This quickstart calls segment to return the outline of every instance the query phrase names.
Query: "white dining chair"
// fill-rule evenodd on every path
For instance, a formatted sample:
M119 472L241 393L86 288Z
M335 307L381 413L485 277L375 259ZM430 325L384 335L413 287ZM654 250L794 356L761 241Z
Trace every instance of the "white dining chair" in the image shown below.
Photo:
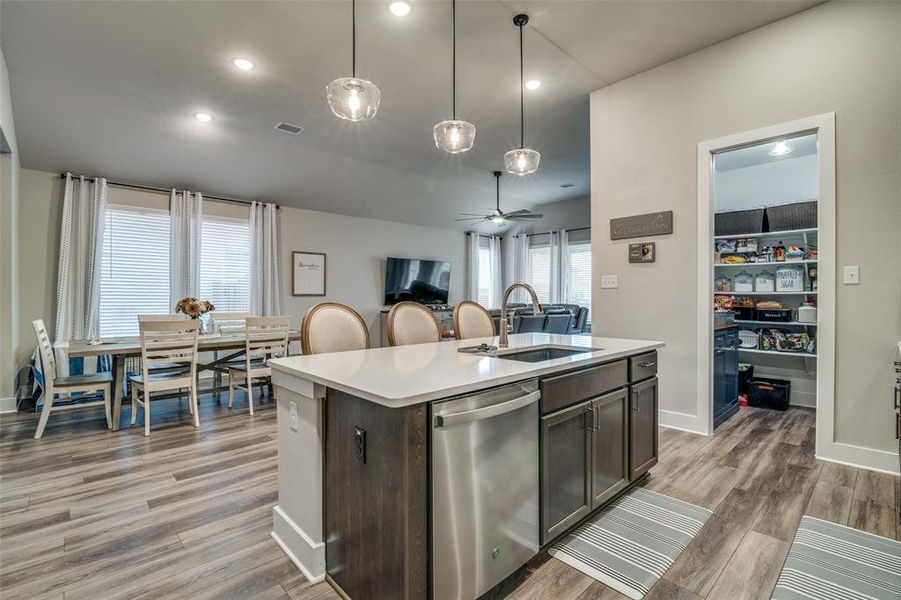
M142 405L144 414L144 436L150 436L150 405L152 392L189 390L189 409L193 416L194 427L199 427L199 413L197 387L197 340L199 324L196 320L178 319L176 320L149 320L140 323L142 374L130 377L132 405L131 424L136 424L138 407ZM173 372L154 373L150 370L156 365L173 363L182 365L187 369Z
M489 311L476 302L468 301L462 301L454 306L453 317L455 338L459 340L475 338L490 337L496 335L493 321Z
M286 316L271 316L269 317L247 317L245 324L245 354L242 362L230 363L228 369L229 386L228 395L228 408L232 407L235 388L244 389L247 394L250 415L253 415L253 381L269 379L272 371L267 362L270 358L286 356L288 352L288 337L290 318Z
M323 302L311 307L303 317L301 329L301 340L302 352L306 355L365 349L370 348L370 338L368 329L362 317L353 309L342 304L331 302Z
M431 310L423 305L415 302L405 301L395 304L390 310L387 317L387 331L389 346L398 346L441 341L441 326Z
M67 410L104 406L107 425L108 429L112 427L111 413L112 373L108 372L62 377L57 377L56 361L53 348L42 319L32 321L33 328L37 338L42 365L42 370L44 381L44 402L34 439L41 439L51 413ZM77 399L71 394L80 393L96 393L101 392L104 399L70 404L60 404L65 401Z
M249 312L241 311L214 311L209 313L213 332L225 335L243 334L245 326L246 319L251 316ZM223 371L216 369L213 375L213 392L218 403L221 397ZM213 350L213 358L214 362L218 361L220 357L219 350ZM232 362L236 364L241 363L241 358ZM226 364L223 369L227 370L231 364Z

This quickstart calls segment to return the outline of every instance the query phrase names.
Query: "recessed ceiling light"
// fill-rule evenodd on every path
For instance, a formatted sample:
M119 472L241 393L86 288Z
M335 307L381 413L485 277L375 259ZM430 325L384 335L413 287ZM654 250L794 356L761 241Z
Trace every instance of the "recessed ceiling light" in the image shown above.
M198 112L194 115L197 120L205 123L213 120L213 118L210 114L202 112Z
M794 150L784 141L778 141L775 145L768 153L772 156L783 156L789 154Z
M542 83L541 81L536 79L531 79L533 80L530 80L525 83L525 87L530 90L536 90L540 87Z
M388 3L388 7L389 11L394 15L400 17L404 17L410 14L412 7L409 2L401 1L393 1Z
M238 69L247 71L252 70L255 66L254 62L246 58L242 58L234 58L231 62Z

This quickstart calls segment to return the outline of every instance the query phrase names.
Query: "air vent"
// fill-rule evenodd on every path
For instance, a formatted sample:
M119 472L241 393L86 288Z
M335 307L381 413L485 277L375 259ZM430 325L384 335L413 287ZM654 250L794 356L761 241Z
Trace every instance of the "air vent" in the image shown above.
M296 135L302 133L304 130L304 128L300 126L284 122L279 122L275 127L276 130L282 131Z
M562 183L564 184L560 184L559 187L564 188L569 188L574 187L574 184L572 183Z

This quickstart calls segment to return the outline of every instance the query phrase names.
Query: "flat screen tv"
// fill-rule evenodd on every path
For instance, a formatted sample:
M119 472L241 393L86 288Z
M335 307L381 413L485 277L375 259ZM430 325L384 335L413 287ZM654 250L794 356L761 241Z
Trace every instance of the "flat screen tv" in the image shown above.
M448 299L451 263L446 261L398 258L388 257L386 267L385 294L385 305L392 305L402 301L413 301L425 304L446 304Z

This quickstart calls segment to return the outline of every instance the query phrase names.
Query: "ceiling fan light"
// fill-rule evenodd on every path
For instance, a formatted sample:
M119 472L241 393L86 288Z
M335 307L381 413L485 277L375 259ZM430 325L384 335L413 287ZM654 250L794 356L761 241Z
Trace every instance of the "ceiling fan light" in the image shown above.
M433 135L435 144L438 149L452 154L456 154L468 151L473 147L476 133L476 127L471 123L460 120L453 119L443 121L436 124L433 129Z
M539 166L540 158L540 153L534 150L526 148L521 148L508 151L504 156L506 171L514 175L523 176L536 172Z
M378 110L380 102L380 90L376 85L369 81L353 77L346 77L334 80L328 84L326 89L328 102L333 113L340 118L355 122L367 120L374 118Z

